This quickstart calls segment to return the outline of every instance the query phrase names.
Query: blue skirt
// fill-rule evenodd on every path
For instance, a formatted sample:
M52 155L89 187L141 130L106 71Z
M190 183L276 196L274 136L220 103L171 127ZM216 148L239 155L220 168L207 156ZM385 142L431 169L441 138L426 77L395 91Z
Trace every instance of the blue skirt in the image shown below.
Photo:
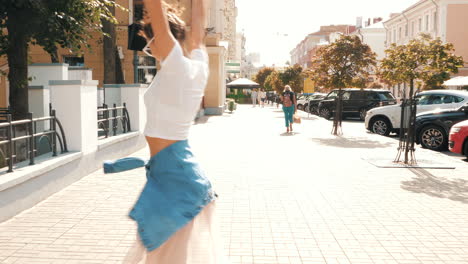
M215 194L212 189L211 183L206 177L194 157L187 140L177 142L159 152L149 160L146 166L146 173L147 181L137 201L129 215L138 225L138 232L143 244L149 252L159 247L175 233L191 221L202 211L204 207L215 199Z

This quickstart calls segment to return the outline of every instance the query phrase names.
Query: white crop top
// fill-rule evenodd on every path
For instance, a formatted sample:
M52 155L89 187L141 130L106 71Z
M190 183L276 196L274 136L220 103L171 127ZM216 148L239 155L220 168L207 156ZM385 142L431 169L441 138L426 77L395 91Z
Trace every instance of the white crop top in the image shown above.
M144 132L145 136L165 139L170 140L184 140L188 138L189 130L198 110L199 110L203 94L207 83L209 71L208 66L208 56L206 52L200 49L193 50L189 58L185 57L178 42L176 42L172 50L163 62L161 62L161 70L156 74L155 78L144 95L144 100L147 112L147 121Z

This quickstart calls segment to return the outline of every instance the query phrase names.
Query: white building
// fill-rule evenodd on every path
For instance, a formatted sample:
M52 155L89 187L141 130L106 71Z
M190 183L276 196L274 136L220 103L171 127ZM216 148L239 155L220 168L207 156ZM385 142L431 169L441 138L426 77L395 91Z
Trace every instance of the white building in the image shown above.
M386 30L386 46L389 47L393 42L399 45L406 44L412 39L416 38L421 33L429 34L433 37L439 37L442 41L453 43L455 47L455 54L461 56L468 61L468 0L422 0L397 14L392 14L390 19L384 22L384 26ZM397 87L390 88L396 96L402 97L406 85L404 84ZM458 75L468 76L468 67L465 63L465 67L461 68Z

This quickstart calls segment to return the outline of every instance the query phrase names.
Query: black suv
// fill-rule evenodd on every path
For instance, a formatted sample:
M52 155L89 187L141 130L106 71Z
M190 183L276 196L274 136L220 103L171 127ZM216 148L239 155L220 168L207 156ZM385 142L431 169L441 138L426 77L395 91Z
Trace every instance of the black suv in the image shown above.
M468 104L458 109L446 110L436 110L434 111L421 113L417 115L415 124L416 136L416 143L420 144L424 148L439 151L447 149L448 145L448 137L451 127L457 123L468 119Z
M396 104L396 100L390 91L386 90L351 88L346 88L341 90L343 103L343 116L357 116L364 121L367 111L375 107ZM334 99L338 96L339 90L335 89L327 95L327 97L321 101L318 106L319 115L327 119L330 119L335 111L336 104Z

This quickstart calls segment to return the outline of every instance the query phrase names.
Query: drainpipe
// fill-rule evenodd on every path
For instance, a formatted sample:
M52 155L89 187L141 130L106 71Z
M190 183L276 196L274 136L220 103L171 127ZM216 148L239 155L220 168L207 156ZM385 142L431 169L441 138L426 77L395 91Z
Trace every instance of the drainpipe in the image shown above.
M359 28L358 31L358 33L361 37L362 42L364 43L364 37L362 33L361 32L361 28Z
M438 18L440 16L439 11L439 7L435 1L436 0L431 0L432 2L436 7L436 17L434 19ZM436 21L435 25L434 23L435 27L435 32L437 38L438 35L438 22Z
M409 20L403 11L402 14L406 20L407 21L407 25L405 29L408 30L404 33L409 34L404 37L408 37L409 35L410 25Z

